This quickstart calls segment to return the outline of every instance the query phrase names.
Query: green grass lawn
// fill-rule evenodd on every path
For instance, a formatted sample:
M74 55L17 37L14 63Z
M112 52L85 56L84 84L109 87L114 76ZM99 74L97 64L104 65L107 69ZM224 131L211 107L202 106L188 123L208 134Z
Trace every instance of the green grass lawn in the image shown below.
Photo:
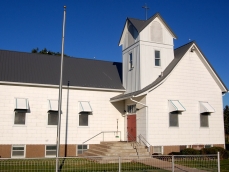
M0 172L37 172L54 172L56 163L55 159L24 159L18 160L10 159L6 160L0 159ZM63 159L58 162L61 167L61 172L117 172L119 167L119 163L99 163L93 160L80 158L72 158L68 159ZM137 162L126 162L121 164L122 172L169 172L164 170L154 167ZM176 162L174 163L189 167L208 170L209 171L217 171L217 162L215 159L214 162L208 161L185 161ZM221 160L221 172L229 172L229 159L225 160Z
M31 160L33 159L27 160L15 160L11 159L7 160L1 160L0 158L0 172L30 172L34 171L39 172L54 172L55 170L55 166L56 162L55 159L43 159L37 160L38 159ZM119 167L119 163L99 163L93 160L83 159L78 158L74 159L67 159L59 161L59 165L61 166L61 172L117 172ZM159 169L151 166L136 162L127 162L121 164L122 172L141 172L139 171L146 172L167 172L169 171Z
M221 160L220 163L221 172L229 172L229 159L224 159L226 160Z

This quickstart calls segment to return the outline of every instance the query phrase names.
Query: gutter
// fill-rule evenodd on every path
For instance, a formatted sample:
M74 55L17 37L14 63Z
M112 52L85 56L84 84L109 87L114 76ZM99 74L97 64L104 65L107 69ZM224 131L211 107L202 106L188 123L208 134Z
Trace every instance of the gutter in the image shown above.
M30 83L14 82L8 82L0 81L0 84L5 85L9 85L22 86L26 86L41 87L59 88L59 86L58 85L44 84L38 84ZM63 86L63 88L69 89L67 88L74 89L89 90L95 90L106 91L119 92L123 92L126 90L124 89L114 89L104 88L88 87L71 86L67 87L69 86L67 86Z
M226 95L225 94L229 93L229 91L225 92L223 92L222 95L222 97Z

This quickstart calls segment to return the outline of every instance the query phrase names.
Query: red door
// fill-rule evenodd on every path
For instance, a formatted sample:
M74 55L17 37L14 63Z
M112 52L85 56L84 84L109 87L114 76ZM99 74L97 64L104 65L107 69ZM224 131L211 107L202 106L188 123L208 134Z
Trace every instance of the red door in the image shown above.
M127 118L127 127L128 137L128 141L136 141L136 115L128 115Z

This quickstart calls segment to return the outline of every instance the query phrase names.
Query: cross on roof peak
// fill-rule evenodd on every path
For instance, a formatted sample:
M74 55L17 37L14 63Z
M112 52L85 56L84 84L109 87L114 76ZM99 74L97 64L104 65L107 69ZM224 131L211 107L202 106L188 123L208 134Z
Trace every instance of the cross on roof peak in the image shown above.
M145 9L146 17L146 21L147 19L147 10L151 9L147 6L146 2L144 6L141 7Z

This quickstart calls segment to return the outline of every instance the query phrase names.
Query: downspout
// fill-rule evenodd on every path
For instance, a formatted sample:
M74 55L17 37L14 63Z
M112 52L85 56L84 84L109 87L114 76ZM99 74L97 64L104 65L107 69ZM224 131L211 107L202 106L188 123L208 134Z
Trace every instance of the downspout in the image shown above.
M130 100L138 104L140 104L144 106L145 108L146 106L146 140L148 140L148 106L147 105L132 99L132 97L130 97Z
M222 93L222 107L223 105L223 98L225 95L225 94L229 93L229 91ZM224 149L226 149L226 144L224 142ZM224 138L225 136L225 127L224 129ZM223 123L225 123L224 118L223 116ZM224 109L224 107L221 108ZM224 112L223 113L224 115Z

